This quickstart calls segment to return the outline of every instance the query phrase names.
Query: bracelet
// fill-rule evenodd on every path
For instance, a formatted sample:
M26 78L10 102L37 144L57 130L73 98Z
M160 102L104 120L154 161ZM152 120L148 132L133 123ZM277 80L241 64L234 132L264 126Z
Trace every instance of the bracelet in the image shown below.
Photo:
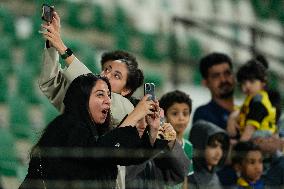
M64 60L73 54L73 51L69 48L67 48L64 53L65 54L60 55L63 60L64 58Z

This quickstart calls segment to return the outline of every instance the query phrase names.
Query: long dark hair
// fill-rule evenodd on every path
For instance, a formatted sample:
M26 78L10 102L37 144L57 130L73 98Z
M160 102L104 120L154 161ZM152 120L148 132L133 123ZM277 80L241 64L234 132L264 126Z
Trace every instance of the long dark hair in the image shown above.
M33 153L35 147L47 146L52 145L53 141L49 141L50 139L50 133L53 133L53 130L59 128L55 128L63 124L73 124L78 122L82 123L91 127L96 126L99 135L100 135L110 130L110 111L109 111L106 119L103 124L98 124L94 122L89 112L89 101L92 89L96 84L98 80L103 80L107 85L111 92L111 87L109 82L107 78L99 75L95 75L90 73L90 74L81 75L74 80L70 85L67 91L63 102L65 106L64 112L48 124L38 142L33 149L32 152Z

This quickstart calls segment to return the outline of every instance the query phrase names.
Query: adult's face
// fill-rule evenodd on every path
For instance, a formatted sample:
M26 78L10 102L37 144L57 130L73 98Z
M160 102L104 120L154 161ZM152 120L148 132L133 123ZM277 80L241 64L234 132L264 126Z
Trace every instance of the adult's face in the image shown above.
M103 66L101 74L102 75L108 78L111 86L112 92L114 92L123 95L121 96L126 96L130 91L129 89L125 88L127 80L128 74L128 70L127 65L123 62L119 60L114 60L116 61L108 61L103 64Z
M235 79L233 75L232 71L229 65L229 64L224 62L220 64L214 65L208 69L208 76L207 78L203 80L203 84L207 87L208 87L211 93L213 98L224 99L226 99L232 97L235 85Z
M101 80L98 80L92 90L91 93L89 101L89 110L92 117L95 123L99 124L103 124L105 121L108 115L108 113L110 109L111 100L110 97L110 92L108 87L105 81Z

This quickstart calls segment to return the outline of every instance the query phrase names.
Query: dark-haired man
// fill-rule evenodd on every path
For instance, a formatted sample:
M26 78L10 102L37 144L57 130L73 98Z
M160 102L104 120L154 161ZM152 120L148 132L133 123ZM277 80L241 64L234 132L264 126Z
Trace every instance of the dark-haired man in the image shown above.
M232 62L229 56L225 54L221 53L214 52L207 55L201 59L199 67L203 79L202 84L208 88L211 94L211 101L208 103L197 108L193 116L193 123L200 119L205 120L211 122L224 129L226 129L227 121L229 115L234 109L234 103L233 96L235 84L235 79L234 79Z

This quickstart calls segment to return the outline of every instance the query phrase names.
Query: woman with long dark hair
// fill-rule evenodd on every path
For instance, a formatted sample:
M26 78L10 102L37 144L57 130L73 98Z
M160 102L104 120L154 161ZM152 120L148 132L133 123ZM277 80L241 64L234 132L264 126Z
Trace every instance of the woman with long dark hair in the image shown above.
M159 126L159 116L155 115L148 118L152 134L146 135L140 138L137 130L135 126L138 120L147 115L154 114L150 109L158 104L152 101L147 101L147 95L143 98L139 106L136 107L133 114L130 114L120 126L116 128L110 128L110 106L111 102L110 95L111 88L108 80L104 77L88 74L77 77L71 84L67 91L64 101L65 108L64 113L55 118L46 128L42 136L34 147L31 153L31 159L29 166L28 173L20 188L106 188L116 188L117 165L123 165L138 164L145 160L144 153L139 153L138 148L152 148L150 141L155 141L155 137ZM128 151L128 156L131 149L135 152L135 158L130 158L123 153Z

